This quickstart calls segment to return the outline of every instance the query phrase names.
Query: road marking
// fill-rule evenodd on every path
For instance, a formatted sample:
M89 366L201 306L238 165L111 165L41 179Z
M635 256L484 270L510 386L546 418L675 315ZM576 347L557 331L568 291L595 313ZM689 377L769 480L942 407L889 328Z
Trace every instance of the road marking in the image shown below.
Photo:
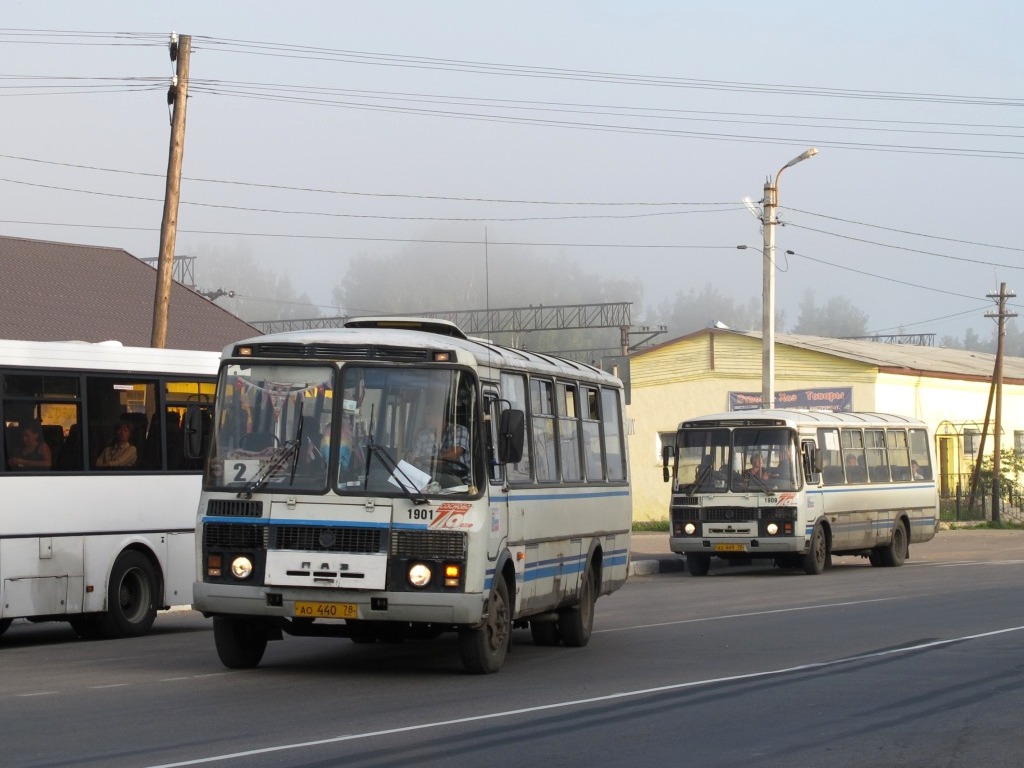
M593 634L617 632L705 622L726 619L743 618L792 612L824 609L904 599L903 597L887 597L862 600L778 609L686 619L673 621L598 630L594 630Z
M1017 626L942 640L936 640L905 647L872 652L823 662L816 662L797 666L667 685L504 711L367 732L274 746L150 766L147 768L177 768L243 759L259 755L298 750L327 745L372 738L512 717L521 715L588 705L723 683L751 680L821 669L868 660L915 652L1024 630L1024 626Z
M118 684L110 684L95 686L90 686L90 688L94 690L116 688L123 687L127 687L132 684L126 683L120 683Z
M37 692L17 694L17 697L32 697L39 696L56 695L60 693L60 691L40 691L42 692Z
M944 567L948 568L953 567L959 567L975 565L987 566L994 565L1017 565L1024 564L1024 560L1004 560L1002 561L966 561L946 563L937 564L937 567Z

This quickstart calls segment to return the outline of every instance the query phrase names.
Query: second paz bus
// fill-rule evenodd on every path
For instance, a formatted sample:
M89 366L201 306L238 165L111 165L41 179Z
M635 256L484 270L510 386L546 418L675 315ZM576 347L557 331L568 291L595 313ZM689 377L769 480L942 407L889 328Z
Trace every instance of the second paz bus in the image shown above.
M231 669L257 666L269 641L288 635L347 637L358 643L387 642L457 632L463 665L470 673L495 673L504 663L514 626L529 627L535 644L582 646L590 639L596 599L619 588L626 581L631 523L621 381L593 366L500 346L467 336L449 322L408 318L350 320L344 328L275 334L239 342L224 350L196 537L198 564L193 606L213 619L215 643L221 661ZM198 442L203 433L198 413L191 433Z
M831 562L832 555L866 556L873 566L900 566L909 555L909 544L933 539L938 521L938 493L932 470L934 463L927 426L921 421L896 415L815 410L755 410L708 415L681 422L673 445L663 447L664 477L672 482L670 510L670 550L684 555L690 575L707 575L713 556L740 563L763 557L784 568L802 568L807 574L820 574Z

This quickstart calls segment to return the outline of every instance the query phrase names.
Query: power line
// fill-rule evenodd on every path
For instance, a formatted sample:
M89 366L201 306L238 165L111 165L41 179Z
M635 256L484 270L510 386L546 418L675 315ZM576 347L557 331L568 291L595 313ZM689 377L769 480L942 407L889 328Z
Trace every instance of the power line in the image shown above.
M1024 269L1024 266L1000 263L962 257L930 251L889 244L818 229L797 224L791 222L787 222L783 225L856 242L913 253L938 257L950 260L1016 270Z
M992 244L928 234L846 219L784 206L783 209L821 218L903 234L955 243L981 247L1019 252L1024 252L1024 248Z
M354 63L383 66L454 71L483 74L665 87L719 90L737 92L780 93L794 95L852 99L871 99L889 101L924 102L981 106L1024 106L1024 100L1018 98L840 88L701 79L521 65L411 56L241 40L195 36L196 47L233 53Z

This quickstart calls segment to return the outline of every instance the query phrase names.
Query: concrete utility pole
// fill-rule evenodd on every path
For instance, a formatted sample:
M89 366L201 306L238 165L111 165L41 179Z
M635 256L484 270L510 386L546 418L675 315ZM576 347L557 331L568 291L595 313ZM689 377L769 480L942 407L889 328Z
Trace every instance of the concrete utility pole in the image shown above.
M992 501L992 522L1000 522L1001 489L1000 484L1001 456L1001 431L1002 377L1006 319L1010 317L1016 317L1016 313L1006 312L1006 302L1008 298L1016 297L1014 292L1007 293L1006 283L1001 283L998 295L994 294L988 294L988 298L999 298L999 313L987 313L986 317L998 317L997 348L995 366L993 376L993 385L995 392L995 410L993 432L994 439Z
M160 236L160 250L158 262L151 343L152 347L162 348L166 346L167 328L176 236L177 219L180 194L180 180L184 146L191 37L172 33L170 45L170 58L177 63L176 74L168 93L168 103L173 105L169 154L164 205Z
M761 408L774 408L775 330L775 268L774 263L775 241L775 228L777 224L778 190L779 178L786 169L817 154L818 150L812 147L785 164L777 173L773 183L770 177L765 181L763 207L763 300L762 333L763 342L762 357L762 389Z

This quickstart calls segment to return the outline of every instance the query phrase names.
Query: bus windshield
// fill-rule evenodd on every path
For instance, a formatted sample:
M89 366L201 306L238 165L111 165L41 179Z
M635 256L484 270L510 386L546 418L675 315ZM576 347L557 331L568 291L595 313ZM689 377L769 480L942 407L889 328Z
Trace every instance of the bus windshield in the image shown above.
M260 364L247 365L232 364L223 369L217 392L217 413L221 416L211 444L206 484L211 487L226 487L246 494L266 486L273 490L325 491L327 486L327 451L332 417L334 368L327 366L270 365Z
M475 492L478 462L474 458L473 441L476 405L469 375L454 369L425 369L365 366L350 364L342 370L342 390L338 447L336 453L338 491L343 493L388 492L454 494Z
M795 439L791 430L775 427L716 428L682 429L677 438L678 458L677 475L683 493L768 492L797 490L798 485L795 457Z
M229 489L244 495L260 491L325 493L332 482L336 492L344 494L409 495L469 493L475 489L474 473L481 462L474 459L472 442L475 402L470 377L459 370L347 364L340 370L340 388L335 387L336 367L321 365L250 364L232 364L225 367L218 393L219 422L211 447L207 487Z

